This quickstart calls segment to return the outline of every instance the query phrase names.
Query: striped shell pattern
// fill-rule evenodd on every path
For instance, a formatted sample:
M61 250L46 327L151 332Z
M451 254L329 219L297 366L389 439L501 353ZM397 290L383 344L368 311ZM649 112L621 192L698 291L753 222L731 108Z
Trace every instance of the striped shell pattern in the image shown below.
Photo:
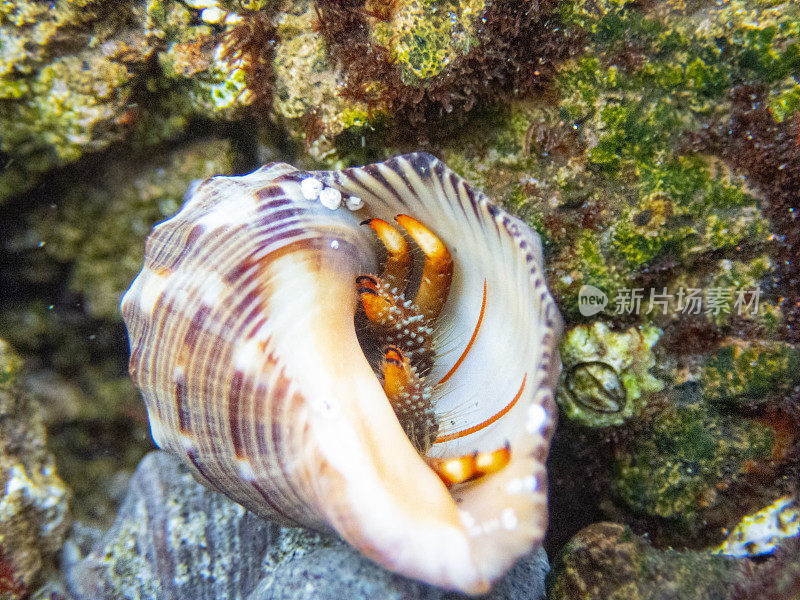
M240 177L214 177L193 185L179 214L155 227L147 242L144 267L121 302L131 347L130 372L145 399L154 441L186 461L196 478L258 514L285 523L336 532L370 558L389 569L446 588L481 594L544 535L547 520L545 463L556 412L552 394L560 367L556 344L562 322L544 282L540 238L523 223L497 207L437 159L421 152L371 165L337 171L303 172L285 164L272 164ZM356 336L356 276L380 270L381 248L362 220L373 217L390 220L402 212L427 225L451 251L454 267L449 296L436 325L436 354L430 377L438 378L449 370L474 334L474 342L455 373L435 390L434 407L441 432L464 431L498 413L516 396L519 401L489 426L433 446L429 455L446 458L510 445L511 461L499 472L447 489L407 439ZM324 198L346 199L338 209Z

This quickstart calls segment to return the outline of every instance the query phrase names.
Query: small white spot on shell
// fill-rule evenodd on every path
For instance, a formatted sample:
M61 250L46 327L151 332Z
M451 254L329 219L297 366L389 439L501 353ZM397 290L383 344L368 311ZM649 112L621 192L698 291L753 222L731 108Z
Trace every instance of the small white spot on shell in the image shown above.
M250 220L252 211L254 206L253 202L244 200L222 202L197 220L197 224L202 225L210 230L246 223Z
M333 249L337 249L339 248L339 244L338 240L332 240L330 243L330 247Z
M315 406L323 416L334 417L340 412L340 405L338 399L330 395L324 395L313 400Z
M259 360L262 356L258 340L250 340L236 349L234 356L234 364L236 369L244 371L251 371L259 367Z
M173 371L173 382L177 383L181 382L184 378L185 373L185 369L183 365L177 364Z
M529 433L539 433L547 421L547 414L544 408L538 404L532 404L528 409L526 428Z
M188 292L184 289L176 289L171 295L173 302L176 307L180 306L185 305L188 300L189 296Z
M507 530L512 530L516 528L518 524L518 520L516 514L512 508L505 508L501 515L501 522L503 527Z
M324 188L319 194L319 200L322 205L332 210L337 209L341 204L342 199L341 192L333 188Z
M323 187L323 183L319 180L313 177L308 177L300 182L301 193L306 200L315 200L319 197Z
M254 481L256 477L255 478L255 473L249 460L245 459L237 459L236 461L239 474L242 478L248 481Z
M152 313L159 298L166 288L169 276L165 276L151 271L145 281L138 299L139 305L142 311L148 314Z
M364 205L364 201L360 198L356 196L350 196L346 198L345 205L349 210L354 211L361 209Z
M207 305L213 305L218 302L225 288L225 284L218 274L211 272L204 276L201 284L202 302Z

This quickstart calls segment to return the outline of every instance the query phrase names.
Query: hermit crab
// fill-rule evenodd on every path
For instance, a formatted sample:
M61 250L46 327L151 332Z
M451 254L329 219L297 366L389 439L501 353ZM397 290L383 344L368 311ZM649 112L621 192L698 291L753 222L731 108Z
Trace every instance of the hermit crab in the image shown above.
M197 479L257 513L280 522L336 532L370 558L389 569L446 588L481 594L544 535L547 520L545 461L556 415L552 392L561 367L555 347L562 323L544 282L540 239L524 223L497 207L436 158L421 152L362 167L333 171L305 172L285 164L273 164L241 177L215 177L193 185L179 214L155 227L147 242L144 268L121 301L131 344L130 373L145 398L154 441L184 459Z

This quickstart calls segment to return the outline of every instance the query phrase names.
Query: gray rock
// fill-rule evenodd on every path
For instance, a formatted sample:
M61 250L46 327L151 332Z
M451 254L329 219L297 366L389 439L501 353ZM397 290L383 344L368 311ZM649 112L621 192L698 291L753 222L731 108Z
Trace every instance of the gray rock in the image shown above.
M299 600L354 599L453 599L465 596L435 588L387 571L372 562L335 536L323 535L299 528L283 527L256 517L228 499L196 483L187 469L175 458L163 452L152 452L142 461L130 484L128 495L112 528L87 551L86 540L75 540L65 554L65 571L71 593L80 600L141 599ZM522 559L486 598L493 600L543 599L544 579L549 564L541 547Z
M68 490L56 473L53 457L46 449L41 407L32 397L21 389L16 380L21 362L4 341L0 340L0 599L13 599L25 597L39 585L52 566L54 556L61 546L69 525Z

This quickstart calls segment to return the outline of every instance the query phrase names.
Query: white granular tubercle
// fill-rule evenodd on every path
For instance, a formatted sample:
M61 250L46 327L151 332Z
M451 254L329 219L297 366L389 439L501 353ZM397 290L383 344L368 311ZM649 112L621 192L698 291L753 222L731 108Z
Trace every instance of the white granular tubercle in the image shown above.
M323 188L322 182L313 177L309 177L300 181L300 189L303 196L306 200L316 200L319 196Z
M364 206L364 201L360 198L356 196L349 196L345 202L346 206L349 210L354 211L358 210Z
M337 190L333 188L324 188L319 194L319 200L322 205L332 210L337 209L341 204L342 200L341 193Z

